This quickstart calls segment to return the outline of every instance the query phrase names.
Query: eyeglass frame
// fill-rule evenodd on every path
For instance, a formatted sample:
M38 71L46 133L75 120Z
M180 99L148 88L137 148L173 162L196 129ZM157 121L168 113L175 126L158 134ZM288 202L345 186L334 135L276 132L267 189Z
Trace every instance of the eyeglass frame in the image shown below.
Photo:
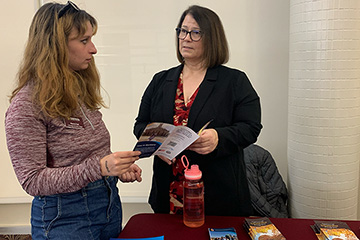
M58 13L58 19L60 19L68 10L72 9L78 12L80 11L80 9L76 4L71 1L68 1L66 5L62 7Z
M194 30L188 31L186 29L182 28L175 28L177 35L178 39L184 40L187 36L188 34L190 35L190 39L195 42L197 42L201 40L203 33L202 35L202 31L198 30ZM198 40L194 40L192 37L192 33L194 32L198 33L200 34L200 38ZM185 31L186 33L184 37L182 38L179 37L181 32L181 31Z

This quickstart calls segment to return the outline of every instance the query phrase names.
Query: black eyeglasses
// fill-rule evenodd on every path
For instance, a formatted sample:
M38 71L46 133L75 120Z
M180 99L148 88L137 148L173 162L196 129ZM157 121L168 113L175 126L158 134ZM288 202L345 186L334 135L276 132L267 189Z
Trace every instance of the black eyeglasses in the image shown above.
M202 36L202 32L199 30L195 30L187 31L186 29L180 28L176 28L177 35L179 39L184 40L186 37L188 33L190 35L191 40L196 42L200 40Z
M76 11L80 11L80 10L73 2L69 1L68 1L66 5L60 9L59 13L58 14L58 19L60 19L68 10L72 9Z

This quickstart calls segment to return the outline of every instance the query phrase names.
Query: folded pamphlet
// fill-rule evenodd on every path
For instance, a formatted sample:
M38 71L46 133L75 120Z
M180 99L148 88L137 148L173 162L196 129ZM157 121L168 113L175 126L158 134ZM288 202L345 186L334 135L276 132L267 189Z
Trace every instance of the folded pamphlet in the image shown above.
M149 157L153 155L160 155L170 159L174 158L183 151L195 141L198 139L200 134L207 126L211 121L209 121L204 125L198 133L195 132L190 128L186 126L176 126L168 123L154 122L147 125L135 146L133 151L141 151L140 158Z

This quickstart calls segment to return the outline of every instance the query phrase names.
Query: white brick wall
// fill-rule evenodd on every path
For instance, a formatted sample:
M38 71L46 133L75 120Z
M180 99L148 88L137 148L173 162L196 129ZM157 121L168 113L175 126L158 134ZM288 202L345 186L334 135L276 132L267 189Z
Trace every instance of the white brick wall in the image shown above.
M291 0L290 7L289 91L288 136L288 184L290 199L290 209L292 217L311 218L358 219L357 211L358 207L360 143L360 0Z

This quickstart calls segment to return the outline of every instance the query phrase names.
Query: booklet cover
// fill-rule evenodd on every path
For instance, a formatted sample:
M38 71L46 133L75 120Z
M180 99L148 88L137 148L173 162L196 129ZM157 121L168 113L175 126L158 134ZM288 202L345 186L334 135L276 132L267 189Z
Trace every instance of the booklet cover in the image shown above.
M235 228L231 227L232 228L208 228L209 236L210 236L210 240L220 240L224 239L229 240L238 240L238 237Z
M158 122L151 123L147 125L135 146L133 151L142 151L140 158L149 157L153 155L161 155L169 159L173 159L174 158L199 138L201 131L206 128L211 121L205 124L199 132L199 133L194 132L192 129L186 126L175 126L171 124Z
M315 223L314 228L316 232L319 232L320 239L329 240L337 240L341 239L352 240L358 240L357 236L355 234L349 227L345 222L337 221L314 221Z
M261 217L263 218L245 218L244 226L248 233L251 239L256 240L268 239L277 240L286 240L286 239L276 227L270 220L270 219L266 217Z

